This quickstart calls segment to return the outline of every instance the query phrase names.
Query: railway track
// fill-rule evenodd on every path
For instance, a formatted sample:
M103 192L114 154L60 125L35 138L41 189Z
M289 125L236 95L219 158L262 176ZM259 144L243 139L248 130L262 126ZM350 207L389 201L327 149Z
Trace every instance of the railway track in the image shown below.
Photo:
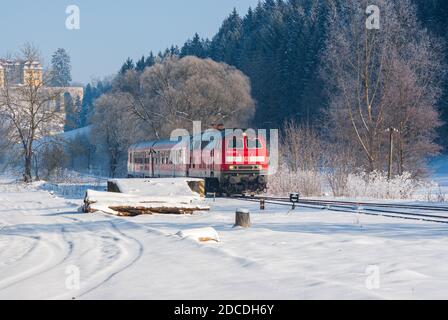
M255 202L263 201L271 204L288 206L293 208L300 207L340 212L354 213L375 216L379 216L411 220L448 224L448 206L436 206L395 204L381 203L327 200L305 199L300 199L293 203L290 198L274 197L252 196L232 196L235 198L246 201Z

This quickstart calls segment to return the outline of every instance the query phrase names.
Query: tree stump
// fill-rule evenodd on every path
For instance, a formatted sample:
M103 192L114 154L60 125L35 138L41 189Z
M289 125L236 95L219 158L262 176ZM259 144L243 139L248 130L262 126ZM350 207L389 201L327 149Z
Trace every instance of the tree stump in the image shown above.
M250 217L250 213L249 210L245 209L238 209L236 212L235 222L235 226L233 227L238 227L249 228L251 225Z

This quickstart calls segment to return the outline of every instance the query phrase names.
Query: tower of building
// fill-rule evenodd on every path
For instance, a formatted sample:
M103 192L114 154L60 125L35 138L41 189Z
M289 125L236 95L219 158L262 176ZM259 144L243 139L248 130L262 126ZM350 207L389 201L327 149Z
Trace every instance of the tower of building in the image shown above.
M22 84L36 86L42 85L43 79L43 69L40 63L36 61L28 61L24 63L23 68L23 79L24 83Z

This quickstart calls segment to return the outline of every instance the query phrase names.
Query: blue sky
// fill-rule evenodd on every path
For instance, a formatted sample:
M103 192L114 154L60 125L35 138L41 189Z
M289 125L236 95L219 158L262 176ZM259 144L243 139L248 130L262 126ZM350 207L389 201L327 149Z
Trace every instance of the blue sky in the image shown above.
M0 51L0 56L16 52L24 42L31 42L39 46L45 59L45 63L49 63L52 53L59 47L65 48L71 56L73 69L72 73L74 81L86 83L91 80L112 74L117 71L128 56L136 58L152 50L157 52L173 44L181 45L196 32L205 37L210 37L218 30L223 19L236 7L240 14L245 14L249 6L255 7L258 0L108 0L15 0L3 4L0 13L0 25L2 32ZM77 5L80 9L80 30L68 30L65 25L67 16L65 12L68 5Z

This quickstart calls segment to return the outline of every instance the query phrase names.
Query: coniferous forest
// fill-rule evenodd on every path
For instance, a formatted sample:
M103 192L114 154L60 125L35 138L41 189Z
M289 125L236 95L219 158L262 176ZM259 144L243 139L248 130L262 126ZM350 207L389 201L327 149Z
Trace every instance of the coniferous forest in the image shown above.
M117 144L114 152L111 171L123 166L127 147L134 142L161 138L176 128L188 127L191 119L202 120L206 126L220 119L213 112L217 101L225 102L226 108L245 111L233 114L241 123L224 120L227 125L249 126L255 128L280 128L284 145L300 145L289 132L294 132L305 140L301 153L314 136L324 145L309 152L330 153L329 159L334 158L332 148L345 155L338 163L327 164L321 158L305 159L289 164L293 168L304 162L315 163L315 166L361 168L369 172L388 169L389 139L385 132L392 127L397 129L392 172L400 175L407 171L418 176L426 172L427 159L448 150L448 80L446 72L448 63L447 34L448 3L442 0L420 1L414 0L374 1L381 9L380 21L382 29L363 34L367 16L366 7L372 2L351 0L264 0L246 12L231 11L213 37L205 38L196 32L180 46L173 45L159 52L150 51L139 57L128 57L112 77L87 85L80 113L72 118L81 127L93 125L93 136L100 136L105 127L112 125L107 117L132 119L130 128L108 128L113 132L136 132ZM219 87L225 77L239 79ZM289 154L296 152L287 148L282 153ZM160 83L161 77L168 81L166 86ZM358 111L354 115L349 112L350 107ZM232 96L242 98L232 102ZM96 141L99 147L105 143ZM366 95L368 101L361 103ZM240 89L246 90L242 95Z
M181 48L174 46L158 53L159 58L169 55L177 55L181 57L192 55L202 58L208 58L235 66L250 78L252 86L252 94L256 102L256 113L252 124L259 127L281 127L285 120L293 119L299 122L317 123L321 116L321 112L328 104L320 72L321 54L325 49L328 31L332 26L330 20L332 6L339 1L323 0L265 0L242 15L235 10L224 20L217 34L211 39L204 39L197 33L187 40ZM441 0L413 0L422 26L445 42L448 38L448 2ZM121 72L131 69L143 70L147 66L153 65L155 60L154 53L135 61L129 58L122 67ZM443 123L448 122L448 89L446 89L444 98L440 100L439 105ZM444 146L448 146L448 127L444 124L440 129L440 140ZM444 58L448 61L448 55Z

